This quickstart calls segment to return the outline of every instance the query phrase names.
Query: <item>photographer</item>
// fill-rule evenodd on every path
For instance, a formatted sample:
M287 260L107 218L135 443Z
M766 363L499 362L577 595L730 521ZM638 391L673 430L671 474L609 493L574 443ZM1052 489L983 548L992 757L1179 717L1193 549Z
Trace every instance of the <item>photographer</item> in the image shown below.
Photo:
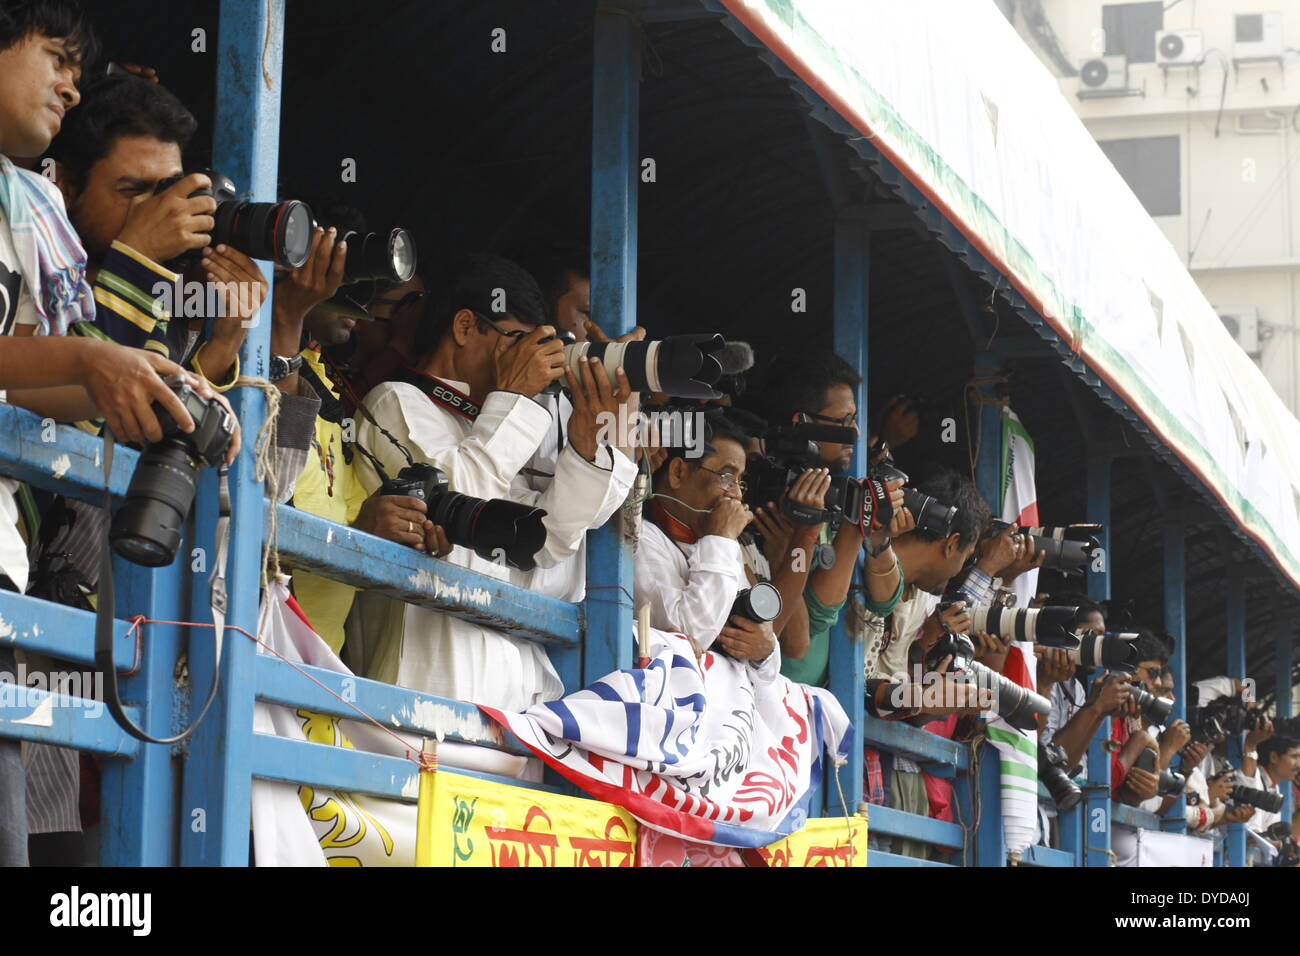
M1136 703L1131 700L1125 706L1126 714L1112 718L1111 738L1115 748L1112 754L1112 793L1116 800L1135 806L1158 796L1159 771L1167 767L1172 756L1191 736L1184 721L1176 721L1168 739L1158 740L1149 730L1150 720L1139 711ZM1135 642L1138 661L1134 674L1134 683L1157 697L1162 693L1161 679L1168 659L1168 651L1164 644L1149 631L1143 630ZM1158 763L1153 772L1132 766L1143 750L1152 750L1158 754ZM1175 748L1175 739L1182 740Z
M1300 740L1273 732L1272 722L1261 716L1259 722L1247 734L1241 769L1242 783L1283 796L1283 786L1294 779L1300 768ZM1256 833L1262 834L1282 818L1280 812L1273 812L1256 807L1246 826Z
M730 612L738 592L751 585L737 539L753 519L742 499L742 476L745 466L745 436L718 412L707 415L703 457L691 461L681 447L668 449L668 456L655 473L651 500L635 557L635 598L637 605L649 602L653 627L687 635L702 652L713 648L755 666L758 679L768 683L776 677L781 663L771 622L760 623Z
M420 362L405 371L405 380L384 383L368 393L357 429L357 443L377 459L390 476L398 476L410 457L444 472L451 491L481 498L504 498L545 509L545 544L535 557L542 574L512 569L457 545L449 561L563 600L579 600L585 593L585 569L576 558L588 530L602 525L625 499L635 474L631 448L613 447L601 441L601 427L625 405L624 415L636 416L636 398L620 372L618 388L611 389L598 363L584 363L577 376L564 370L562 345L544 322L544 304L535 280L514 263L496 256L474 256L459 264L436 295L415 340ZM356 600L346 631L352 659L366 676L439 695L515 710L558 697L564 689L544 649L538 644L365 591ZM551 426L551 416L533 397L564 376L574 404L566 446L558 457L554 479L542 494L530 489L521 471ZM373 493L383 483L368 459L357 464L364 487Z
M62 337L67 328L94 316L93 294L86 278L86 258L67 219L60 196L43 177L18 169L12 160L40 157L80 97L77 87L83 62L94 57L95 40L92 28L79 7L69 0L14 1L0 8L0 335L5 337L0 349L0 399L59 421L103 417L121 441L157 441L163 434L152 404L159 403L187 433L195 424L161 376L179 375L208 398L211 390L162 356L96 340ZM28 858L27 789L19 741L0 739L0 865L25 865ZM28 550L19 529L18 481L0 476L0 589L22 592L28 588ZM13 651L0 648L0 671L14 673ZM232 459L240 444L237 430L228 449ZM64 788L72 797L71 815L75 824L75 791Z
M880 621L894 609L902 594L902 578L889 535L911 530L911 517L903 507L902 482L894 482L887 488L896 516L890 527L878 528L865 539L857 523L846 519L832 532L825 524L797 526L782 515L774 501L757 510L757 520L764 537L778 540L769 556L775 581L789 562L809 571L802 593L802 607L792 607L780 631L783 674L794 682L824 687L828 679L830 633L845 606L859 551L866 549L866 597L873 620ZM855 429L858 412L853 392L862 379L847 362L832 352L822 350L774 365L766 383L771 421L827 425ZM810 463L825 469L827 479L846 470L852 462L853 445L838 442L817 441L818 461ZM823 495L830 480L818 485Z
M322 348L346 345L358 320L329 308L327 301L336 294L344 278L347 245L337 237L346 230L366 232L358 211L337 206L319 215L335 217L315 229L307 260L300 268L278 272L272 314L270 378L284 395L281 414L299 415L304 396L310 398L314 413L309 446L281 452L297 461L294 477L292 504L301 510L441 557L451 552L443 530L427 519L427 503L412 496L367 494L355 469L357 452L346 431L340 390L322 357ZM345 623L356 593L354 587L299 569L292 578L295 597L315 629L337 655L345 643Z

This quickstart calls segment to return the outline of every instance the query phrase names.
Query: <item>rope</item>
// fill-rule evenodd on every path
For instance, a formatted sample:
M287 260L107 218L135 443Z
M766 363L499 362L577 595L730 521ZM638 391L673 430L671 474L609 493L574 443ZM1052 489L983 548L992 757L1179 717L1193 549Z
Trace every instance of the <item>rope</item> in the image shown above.
M260 584L264 590L269 584L268 564L274 576L281 575L277 545L278 476L273 462L277 441L278 417L281 398L281 391L266 379L240 375L233 387L249 387L257 389L263 393L267 402L266 414L253 443L255 480L266 483L268 502L268 533L262 547L262 555Z

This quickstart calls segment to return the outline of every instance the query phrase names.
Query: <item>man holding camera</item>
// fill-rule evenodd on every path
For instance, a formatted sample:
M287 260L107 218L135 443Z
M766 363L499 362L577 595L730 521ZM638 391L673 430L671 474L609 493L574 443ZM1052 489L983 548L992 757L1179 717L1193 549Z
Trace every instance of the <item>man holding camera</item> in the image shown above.
M568 601L585 594L585 569L576 558L588 530L602 525L626 497L636 473L632 449L602 442L602 428L620 414L636 416L636 398L620 368L613 388L600 362L579 362L576 371L565 369L565 351L544 319L543 297L532 277L513 262L494 256L474 256L459 264L436 297L415 339L420 362L406 370L405 380L383 383L367 395L356 439L395 477L412 460L442 470L452 491L481 498L504 498L545 509L545 543L535 558L542 575L481 557L457 540L449 561ZM359 597L348 625L348 639L365 675L440 695L516 711L559 696L564 688L540 645L431 611L367 593ZM557 459L554 479L541 494L529 488L521 471L551 426L551 415L533 398L561 377L566 380L575 410L569 420L567 445ZM383 481L368 461L358 465L367 490L379 488Z
M161 376L176 374L206 397L215 397L207 386L164 357L102 341L62 336L69 327L94 317L93 294L86 278L86 256L66 217L61 198L42 177L16 168L13 161L39 158L80 98L77 87L83 62L92 57L95 41L91 26L76 3L53 0L39 3L15 1L0 9L0 335L6 336L0 351L0 399L63 422L102 416L120 440L158 441L163 432L152 405L158 402L187 433L195 424ZM25 865L28 858L28 821L25 773L18 741L0 739L0 866ZM0 588L22 592L28 585L27 545L20 533L17 500L26 490L11 478L0 477ZM14 673L13 651L0 649L0 672ZM239 446L237 426L228 454L232 459Z
M1272 722L1261 714L1255 726L1247 733L1240 775L1250 786L1282 796L1284 792L1283 787L1293 781L1300 770L1300 740L1273 732ZM1281 819L1281 814L1258 807L1247 822L1247 828L1261 835Z

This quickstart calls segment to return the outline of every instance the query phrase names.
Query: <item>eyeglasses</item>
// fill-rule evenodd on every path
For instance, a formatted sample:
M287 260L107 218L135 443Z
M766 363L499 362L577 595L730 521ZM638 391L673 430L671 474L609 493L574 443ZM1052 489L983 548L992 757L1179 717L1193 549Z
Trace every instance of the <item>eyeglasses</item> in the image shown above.
M747 491L747 484L736 475L731 473L717 471L697 463L697 467L716 476L718 485L725 491L729 491L732 487L738 487L742 495Z
M506 338L520 338L528 334L529 330L520 329L512 330L504 330L498 327L494 321L476 311L471 310L476 317L491 327L491 329Z
M818 413L814 412L805 411L800 414L818 421L836 425L847 428L851 427L855 427L858 421L858 416L856 411L841 418L836 418Z

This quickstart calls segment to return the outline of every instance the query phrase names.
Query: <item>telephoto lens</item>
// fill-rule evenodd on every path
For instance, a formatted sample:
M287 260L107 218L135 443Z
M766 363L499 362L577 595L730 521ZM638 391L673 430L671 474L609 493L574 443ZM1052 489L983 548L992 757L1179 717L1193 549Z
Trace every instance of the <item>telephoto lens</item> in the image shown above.
M1051 703L1043 696L1008 679L975 660L974 646L968 635L946 634L933 644L925 659L927 669L935 673L945 657L952 656L947 672L966 678L967 682L996 695L996 704L992 709L1011 726L1027 731L1037 727L1039 717L1050 713Z
M915 489L904 487L904 505L915 519L916 529L944 538L951 535L952 524L956 517L957 509Z
M1077 607L1050 606L1041 608L1019 608L995 606L977 606L970 609L972 631L997 635L1006 640L1033 642L1047 647L1076 648L1080 642L1075 633ZM965 599L961 594L945 597L945 601Z
M780 593L771 583L761 582L738 592L728 617L739 616L758 623L772 622L780 615L783 605Z
M111 547L120 556L135 563L151 567L167 566L174 560L181 540L182 528L194 500L198 469L204 465L215 466L224 462L236 424L221 403L204 398L174 375L165 379L195 423L195 430L187 435L157 402L152 406L163 429L163 439L144 447L127 490L126 502L113 518L109 535Z
M406 495L426 501L428 519L444 528L448 539L452 544L469 548L486 560L501 562L523 571L532 571L536 566L535 555L545 545L547 534L543 520L547 512L542 509L503 499L480 499L450 491L445 473L430 464L416 463L402 469L396 477L385 480L380 493L386 495Z
M417 264L416 248L413 236L405 228L394 228L386 232L371 232L363 234L355 231L346 232L341 239L349 243L344 266L344 284L372 281L399 283L408 281L414 276Z
M1082 790L1069 776L1068 760L1063 748L1056 744L1040 742L1038 746L1038 769L1039 777L1051 796L1057 808L1062 812L1070 810L1079 803L1082 797Z
M1166 723L1172 711L1173 701L1153 695L1145 688L1139 684L1133 683L1130 688L1132 698L1137 704L1142 714L1152 723L1162 725Z
M1134 640L1139 636L1135 633L1107 633L1099 635L1090 633L1077 634L1080 642L1078 648L1070 650L1070 655L1076 664L1090 669L1099 667L1103 668L1133 671L1138 663L1137 650Z
M201 171L212 180L212 189L198 189L188 197L211 196L217 201L210 245L226 244L255 259L267 260L296 269L305 262L310 251L313 223L311 210L302 202L295 200L270 203L239 201L233 180L209 168ZM197 249L174 259L169 263L181 268L196 264L201 256ZM176 176L158 181L154 193L161 193L184 177Z
M720 334L707 333L676 336L654 341L609 342L601 343L589 341L565 345L565 364L578 376L580 363L584 357L600 360L612 387L617 385L616 370L622 368L627 375L632 390L639 392L660 392L670 396L702 400L720 398L722 394L713 388L723 373L717 355L726 344Z
M1101 534L1103 526L1099 524L1076 524L1063 527L1030 527L1023 529L1033 540L1035 551L1045 551L1046 556L1041 567L1045 570L1056 571L1065 574L1084 574L1094 553L1101 547L1095 536Z
M1232 786L1228 799L1232 803L1236 805L1248 805L1272 813L1280 812L1284 803L1284 794L1240 784Z

